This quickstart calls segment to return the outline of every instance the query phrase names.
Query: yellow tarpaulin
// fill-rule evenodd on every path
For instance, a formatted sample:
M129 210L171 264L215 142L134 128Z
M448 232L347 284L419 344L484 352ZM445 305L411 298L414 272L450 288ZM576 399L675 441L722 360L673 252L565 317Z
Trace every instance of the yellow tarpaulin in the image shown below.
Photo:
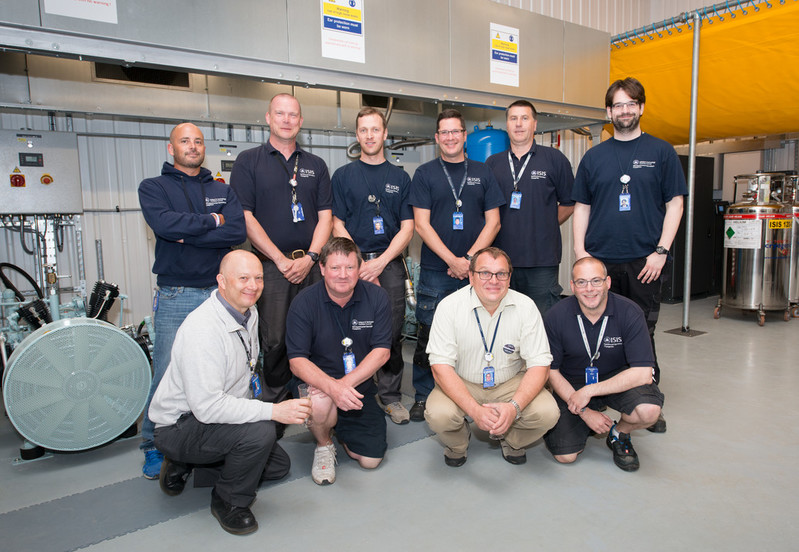
M707 19L703 17L701 25L697 115L697 141L743 136L780 134L799 131L799 2L772 0L768 9L765 2L745 8L746 14L740 9ZM690 103L693 40L693 31L687 24L669 29L661 29L639 38L611 45L610 70L611 81L628 76L637 77L645 87L647 100L641 124L643 130L676 145L689 143Z

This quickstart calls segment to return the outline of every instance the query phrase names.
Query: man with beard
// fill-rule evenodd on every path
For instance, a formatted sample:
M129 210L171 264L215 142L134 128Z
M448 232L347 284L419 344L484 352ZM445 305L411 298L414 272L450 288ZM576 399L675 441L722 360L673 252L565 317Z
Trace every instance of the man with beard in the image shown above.
M241 204L229 186L214 180L209 170L201 167L205 153L203 133L192 123L181 123L171 131L167 151L174 159L174 164L164 163L160 177L145 179L139 186L138 193L143 215L156 237L155 258L152 270L157 276L158 288L153 302L155 333L153 361L153 377L142 425L142 449L146 459L142 470L145 478L156 480L159 476L163 457L153 443L154 424L147 415L149 403L169 363L173 341L179 327L189 313L206 300L216 288L216 275L223 257L231 248L247 239Z
M651 426L658 419L664 398L651 376L654 358L642 310L630 300L609 291L612 282L602 262L589 256L574 263L570 285L574 295L556 304L546 315L545 324L553 359L549 379L560 410L559 422L545 437L546 445L558 462L571 464L584 449L589 435L609 433L605 442L612 451L615 464L624 471L636 471L639 467L639 460L630 438L631 431ZM620 420L615 422L602 412L606 406L620 412Z
M654 334L660 308L662 282L669 262L669 251L679 227L683 209L683 197L687 192L684 175L674 148L665 142L641 131L640 121L645 105L645 91L639 80L630 77L614 82L607 91L605 101L607 114L615 129L614 137L590 149L579 164L571 198L576 201L573 219L574 248L577 259L591 255L603 261L611 278L611 290L632 300L643 309L654 352ZM661 416L649 430L659 433L666 432L666 420ZM655 382L660 382L660 370L655 356Z

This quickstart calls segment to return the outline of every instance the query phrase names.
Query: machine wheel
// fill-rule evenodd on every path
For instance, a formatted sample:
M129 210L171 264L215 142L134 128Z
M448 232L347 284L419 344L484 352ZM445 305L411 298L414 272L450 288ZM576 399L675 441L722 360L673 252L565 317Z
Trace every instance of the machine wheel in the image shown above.
M786 322L790 321L791 317L791 313L789 309L786 309L784 312L784 321Z
M765 322L765 313L761 312L759 313L758 314L758 322L759 326L764 326Z
M794 318L799 318L799 306L794 306L791 310L791 316Z
M714 310L713 317L714 319L718 319L720 318L721 306L716 306Z

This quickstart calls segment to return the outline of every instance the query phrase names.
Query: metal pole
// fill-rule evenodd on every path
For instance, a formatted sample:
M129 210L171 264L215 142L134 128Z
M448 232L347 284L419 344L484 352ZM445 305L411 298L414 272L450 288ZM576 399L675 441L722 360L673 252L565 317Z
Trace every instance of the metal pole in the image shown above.
M698 85L700 36L701 18L697 10L692 14L693 30L692 78L691 91L690 117L689 138L688 193L688 205L686 215L684 285L683 315L682 332L690 332L689 317L691 290L692 249L695 181L696 149L696 132Z

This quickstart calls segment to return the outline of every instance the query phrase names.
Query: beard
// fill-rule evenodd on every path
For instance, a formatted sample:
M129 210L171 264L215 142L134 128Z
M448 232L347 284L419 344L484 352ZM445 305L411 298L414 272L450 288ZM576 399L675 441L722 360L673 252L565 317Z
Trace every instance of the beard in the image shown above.
M622 133L633 131L639 126L640 119L640 115L634 114L631 118L623 120L617 117L612 118L612 123L615 130Z

